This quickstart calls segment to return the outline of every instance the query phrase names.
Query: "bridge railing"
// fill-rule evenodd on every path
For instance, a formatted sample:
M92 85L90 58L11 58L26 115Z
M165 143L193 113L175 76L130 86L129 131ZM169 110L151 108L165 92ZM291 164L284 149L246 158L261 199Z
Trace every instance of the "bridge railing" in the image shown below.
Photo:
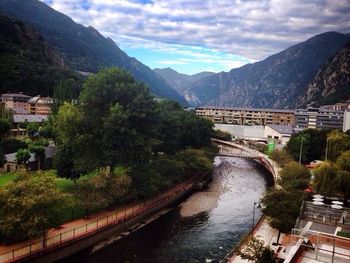
M49 251L57 247L62 246L70 242L84 238L93 234L103 229L113 225L119 224L153 209L166 202L174 198L181 193L187 191L195 184L194 180L182 183L163 193L152 199L142 202L136 204L123 210L119 211L93 221L58 234L40 239L33 240L23 246L2 254L0 256L0 262L8 262L22 259L30 256L34 254L38 254L47 251Z

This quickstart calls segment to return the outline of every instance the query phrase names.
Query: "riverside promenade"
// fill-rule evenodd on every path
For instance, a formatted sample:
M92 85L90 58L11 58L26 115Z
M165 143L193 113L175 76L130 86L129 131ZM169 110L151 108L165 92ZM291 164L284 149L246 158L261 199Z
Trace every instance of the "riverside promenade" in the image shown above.
M278 234L278 230L270 227L267 221L263 215L257 222L253 228L244 236L243 236L239 242L233 249L220 263L237 263L250 262L236 255L236 252L243 248L252 236L264 241L265 245L272 246L277 240ZM228 147L233 147L241 151L241 155L244 159L244 155L252 157L251 159L257 161L263 165L273 176L274 180L274 186L277 188L281 187L277 183L277 181L280 177L279 173L281 169L277 163L270 159L267 155L255 150L242 145L231 142L227 142L218 140L212 140L221 146ZM283 239L284 235L285 234L281 233L280 239ZM237 154L236 157L240 157Z
M105 210L91 215L87 218L83 218L72 221L62 225L57 229L53 228L49 229L45 239L43 237L13 244L8 246L0 245L0 263L7 262L17 262L35 258L72 245L76 246L76 243L94 237L102 232L107 230L113 232L119 226L118 231L121 235L123 232L130 232L135 227L143 223L150 217L191 190L195 184L195 179L179 184L149 200L134 203L118 207L112 210ZM93 244L93 240L88 243Z

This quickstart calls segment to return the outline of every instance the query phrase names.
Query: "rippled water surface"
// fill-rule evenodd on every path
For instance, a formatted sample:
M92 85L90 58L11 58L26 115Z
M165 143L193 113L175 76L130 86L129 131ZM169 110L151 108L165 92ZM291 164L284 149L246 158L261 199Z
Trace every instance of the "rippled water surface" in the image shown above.
M213 181L205 191L195 193L176 208L164 216L129 236L91 255L88 251L81 252L66 259L61 262L105 262L155 263L162 262L176 263L183 262L219 262L227 253L249 229L252 225L253 215L253 203L259 200L266 188L265 171L252 161L241 159L216 157ZM258 210L256 216L260 215Z

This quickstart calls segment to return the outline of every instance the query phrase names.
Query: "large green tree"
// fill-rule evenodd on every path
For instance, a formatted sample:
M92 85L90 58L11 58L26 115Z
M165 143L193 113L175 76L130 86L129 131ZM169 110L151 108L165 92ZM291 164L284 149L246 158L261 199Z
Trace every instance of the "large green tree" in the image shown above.
M279 240L280 232L287 233L292 229L298 216L300 207L302 203L303 197L302 192L297 191L275 190L269 190L263 197L261 201L263 205L262 211L267 217L270 226L279 230L279 234L277 240L277 244Z
M343 133L340 131L335 130L330 133L327 138L328 142L327 153L327 158L332 161L335 162L337 158L341 153L350 149L350 136L349 136L345 133Z
M337 170L333 163L329 162L325 162L319 166L314 170L314 174L315 178L314 183L314 187L316 191L322 194L329 195L335 194L337 175Z
M14 182L9 184L4 188L0 188L0 241L8 243L35 237L44 234L48 228L57 226L62 223L58 207L64 204L64 199L62 195L57 189L55 177L48 172L37 172L33 174L22 174L18 176Z
M290 163L286 164L280 172L280 178L281 176L280 182L282 187L287 190L303 190L307 188L310 182L310 172L302 165L297 164L299 163L293 162L288 162Z

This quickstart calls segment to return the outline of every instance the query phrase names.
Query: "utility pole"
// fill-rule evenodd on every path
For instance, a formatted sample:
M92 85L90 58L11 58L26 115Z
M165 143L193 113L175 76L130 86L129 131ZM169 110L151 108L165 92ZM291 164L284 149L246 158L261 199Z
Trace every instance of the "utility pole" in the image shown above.
M301 136L301 143L299 157L299 166L301 163L302 154L303 142L303 138L304 138L302 134Z
M325 159L325 161L327 161L328 155L328 149L329 139L327 134L326 148Z

